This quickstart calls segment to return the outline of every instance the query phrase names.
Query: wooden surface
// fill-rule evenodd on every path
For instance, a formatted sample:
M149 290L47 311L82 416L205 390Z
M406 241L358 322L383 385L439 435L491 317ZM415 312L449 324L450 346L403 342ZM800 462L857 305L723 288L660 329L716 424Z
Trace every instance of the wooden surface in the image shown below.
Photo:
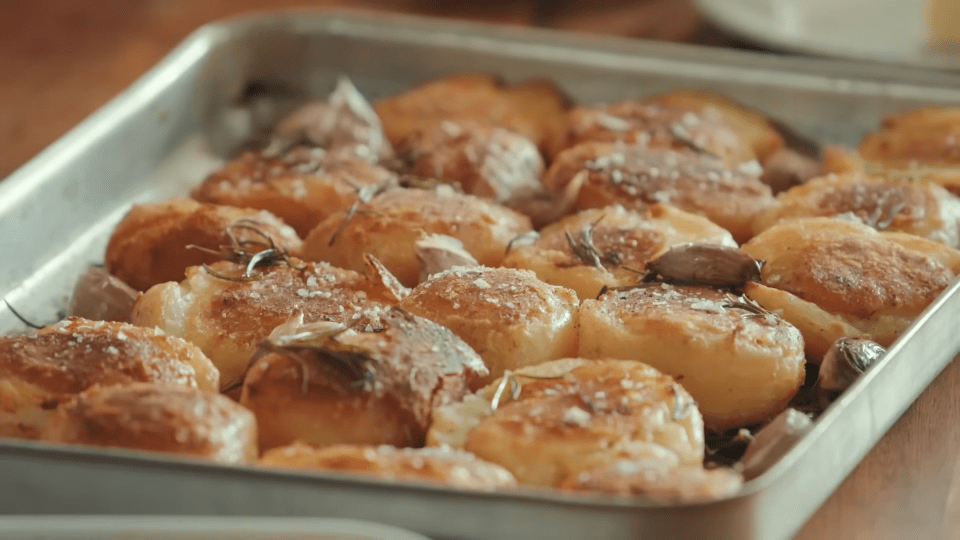
M488 1L473 9L437 0L298 1L210 0L42 0L35 2L0 0L0 149L0 178L4 177L132 82L196 27L208 21L253 10L299 7L345 6L449 16L458 16L512 24L533 25L670 40L740 46L744 44L704 26L690 0L668 0L581 2L570 0ZM960 539L960 462L957 450L960 445L960 363L954 361L797 535L804 540L831 538L879 540L949 538Z

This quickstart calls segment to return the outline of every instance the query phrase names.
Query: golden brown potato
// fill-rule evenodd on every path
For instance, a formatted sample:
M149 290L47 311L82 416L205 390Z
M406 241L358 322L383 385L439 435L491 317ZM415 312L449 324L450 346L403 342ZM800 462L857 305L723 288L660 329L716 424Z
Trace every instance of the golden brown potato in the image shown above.
M404 139L419 132L428 132L443 121L470 121L510 129L535 142L543 153L550 155L557 150L566 119L568 101L554 84L546 80L533 80L516 84L505 84L492 74L459 74L427 82L403 93L378 101L375 105L389 139L395 145L400 145Z
M775 127L765 115L749 108L723 95L701 89L679 89L646 98L643 100L672 107L697 111L713 111L718 115L733 129L737 132L741 139L749 144L758 160L763 162L775 152L785 147L785 142Z
M238 379L246 369L250 358L260 344L277 327L298 316L301 322L331 321L348 324L363 317L365 312L382 310L396 302L383 287L355 272L336 268L324 263L309 264L294 259L290 262L297 267L277 266L255 269L252 280L243 281L245 266L227 262L215 263L208 268L191 266L184 281L160 284L145 292L134 306L133 323L143 326L161 328L169 333L183 338L199 346L220 369L222 384L228 385Z
M581 300L595 298L603 287L618 287L636 284L640 278L647 262L673 246L689 243L712 243L737 247L730 233L703 217L685 212L668 205L659 203L650 206L644 213L629 211L618 205L597 209L584 210L561 220L541 230L539 238L532 244L510 250L504 262L504 266L532 270L543 281L575 290Z
M428 131L420 133L405 141L403 148L408 153L412 172L420 177L440 180L445 183L459 185L463 192L509 206L522 198L532 196L542 190L540 180L544 170L544 162L535 144L529 139L507 129L470 122L443 121Z
M208 390L218 390L220 373L210 360L196 346L158 330L143 328L124 323L93 321L72 317L52 326L27 334L0 338L0 436L34 438L38 437L59 403L93 386L146 382L180 385Z
M412 290L409 296L399 304L402 308L449 328L480 354L490 371L490 378L502 375L505 371L573 355L577 347L577 298L574 292L566 288L549 285L539 280L532 272L514 269L477 267L473 268L457 268L435 275Z
M773 204L773 198L770 187L760 181L757 164L732 167L712 156L694 152L612 143L586 143L565 151L559 155L544 177L544 184L551 192L558 192L581 175L587 175L575 204L577 210L620 204L629 209L644 210L657 202L670 204L688 212L703 215L730 232L737 241L743 242L752 235L751 225L753 217Z
M742 249L758 260L767 261L762 270L762 284L788 293L816 306L828 314L836 315L871 339L887 347L955 279L960 268L960 252L933 241L902 233L879 232L864 224L830 218L807 218L786 221L771 227L744 245ZM785 317L792 310L813 308L810 304L793 304L763 304L768 310L783 310ZM808 314L805 318L826 320L823 316ZM808 351L815 362L817 351ZM781 296L779 301L788 302L789 297Z
M428 440L433 444L447 443L474 453L482 459L500 464L512 472L520 483L537 486L556 486L566 477L605 466L621 459L652 459L666 462L673 466L700 466L704 451L703 424L695 403L687 392L671 378L642 363L617 360L592 361L568 358L524 368L486 387L471 399L437 409Z
M846 172L852 170L870 173L880 173L899 179L935 183L960 196L960 107L924 107L886 117L878 130L865 135L856 153L835 148L825 155L825 170L833 172Z
M394 308L364 317L364 323L330 336L280 341L252 365L245 377L240 402L256 414L260 427L260 446L263 450L302 441L317 445L338 444L389 444L399 446L422 446L435 407L462 399L470 385L477 386L488 373L480 357L450 330L428 320Z
M730 468L705 469L701 466L678 467L664 460L646 459L623 459L600 468L569 475L560 482L558 487L565 490L607 493L625 496L637 496L662 502L684 503L712 501L731 496L737 493L743 485L743 475Z
M898 181L925 183L931 183L939 185L955 195L960 196L960 167L927 165L919 162L909 162L905 167L880 161L869 160L856 151L839 146L829 146L823 149L822 155L824 172L841 174L852 173L876 175Z
M210 204L203 204L187 199L175 199L166 202L134 205L114 230L106 250L105 263L108 272L138 290L144 291L159 283L183 280L186 268L220 260L219 255L187 247L192 245L216 251L222 246L231 244L229 234L247 250L253 252L269 249L271 238L276 246L294 255L299 252L301 242L295 231L269 212Z
M279 157L273 157L261 152L245 152L224 167L208 176L191 196L198 201L233 206L268 210L290 225L302 237L329 215L347 208L359 199L361 190L368 191L395 184L396 178L393 172L358 158L331 158L323 149L298 146Z
M501 466L478 459L472 454L460 450L429 448L399 448L388 446L335 445L317 448L300 443L268 450L260 461L265 466L274 467L356 473L388 480L438 483L458 488L489 491L512 488L518 485L512 474Z
M307 142L338 156L352 156L374 163L390 159L393 155L393 150L383 130L382 123L369 102L346 77L341 77L336 87L326 101L307 103L288 115L275 127L268 153L281 152L293 144Z
M415 286L419 281L420 263L415 254L415 243L426 234L440 234L453 237L463 242L465 248L481 265L498 266L502 263L508 242L513 238L532 229L529 218L497 204L471 196L457 193L450 186L442 185L434 189L393 189L376 196L368 203L360 205L354 214L344 210L332 215L313 229L304 241L302 251L304 259L328 262L339 267L362 271L366 268L364 253L372 254L406 286Z
M663 148L694 150L716 157L731 166L757 159L749 140L744 140L713 107L697 110L686 107L676 107L648 101L624 101L612 104L592 107L577 107L570 112L565 148L570 148L586 142L618 142Z
M795 186L803 184L808 181L824 174L823 165L819 160L809 157L789 148L782 148L767 156L763 163L763 172L760 177L762 182L770 186L774 194L779 194Z
M879 162L889 167L908 168L913 164L932 166L960 166L960 107L925 107L886 117L877 131L867 134L861 142L859 152L868 161Z
M258 458L256 421L249 410L218 393L179 386L167 386L144 383L136 383L122 386L92 387L60 406L43 433L42 439L49 442L123 448L176 454L203 458L226 464L251 463Z
M855 151L839 145L828 145L823 148L821 153L822 169L824 174L835 174L840 175L856 173L864 174L867 169L867 166L862 157Z
M777 197L775 205L755 218L754 233L758 234L779 222L790 218L847 215L879 230L899 231L914 234L955 247L960 246L960 200L938 185L927 183L902 182L882 177L856 174L824 176L793 188Z
M772 418L781 411L796 393L804 380L803 340L798 330L780 318L749 305L746 300L712 288L651 284L626 291L610 291L596 300L584 300L580 310L581 337L579 356L586 358L621 358L644 362L672 376L686 388L697 402L707 427L718 432Z
M865 334L853 326L846 317L828 313L814 303L803 300L788 292L756 283L748 283L745 287L745 295L767 309L775 312L781 317L799 330L804 340L804 350L808 361L818 364L835 341L843 337L859 337Z

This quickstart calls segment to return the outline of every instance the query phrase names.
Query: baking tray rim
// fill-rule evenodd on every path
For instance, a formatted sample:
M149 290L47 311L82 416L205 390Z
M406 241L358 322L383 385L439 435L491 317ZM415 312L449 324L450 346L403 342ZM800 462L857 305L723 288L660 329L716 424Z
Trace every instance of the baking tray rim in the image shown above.
M398 23L413 32L425 31L462 38L464 33L494 42L501 39L519 47L528 41L556 53L584 46L590 54L622 58L652 54L677 57L663 59L759 70L801 73L824 79L823 70L845 74L843 78L883 84L901 83L922 88L934 86L960 88L960 75L926 69L840 59L779 57L775 54L603 36L581 35L548 29L508 27L484 23L400 14L373 13L360 10L331 9L327 10L285 10L241 15L210 23L198 28L132 84L0 183L0 214L8 210L72 158L79 155L172 84L185 68L204 60L209 51L241 34L264 28L269 30L322 28L331 34L343 33L337 25L372 26ZM412 482L395 482L351 475L308 471L269 470L247 465L239 466L222 465L196 460L115 449L70 447L32 441L0 440L0 451L6 454L29 452L77 456L86 460L121 460L160 467L274 476L290 480L335 482L377 488L388 487L456 495L510 498L602 508L678 508L716 505L750 497L772 486L839 416L846 403L897 358L896 352L937 309L960 293L960 280L937 298L890 349L886 357L859 380L833 406L818 418L810 432L773 466L762 475L745 483L744 488L732 497L701 503L661 503L608 495L566 494L560 491L526 488L514 491L487 492ZM870 449L888 432L887 428L871 440ZM903 411L917 400L917 395L904 404ZM926 80L917 82L916 75L921 73Z

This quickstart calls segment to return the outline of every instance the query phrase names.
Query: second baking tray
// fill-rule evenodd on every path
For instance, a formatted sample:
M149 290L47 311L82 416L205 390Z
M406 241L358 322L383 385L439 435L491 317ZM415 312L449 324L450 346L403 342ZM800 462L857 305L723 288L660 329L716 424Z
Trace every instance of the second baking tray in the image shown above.
M497 71L509 80L548 76L579 102L590 103L628 98L679 87L708 87L777 117L800 135L820 142L853 144L885 114L927 104L960 103L960 77L951 74L814 60L787 59L744 53L391 16L292 13L239 19L202 28L131 88L0 185L0 293L31 320L51 322L63 314L73 284L85 264L100 262L108 233L130 203L182 194L257 131L295 104L328 93L339 75L346 74L371 99L397 92L429 78L462 71ZM941 296L884 357L817 421L812 431L770 471L748 483L737 497L701 505L659 505L628 499L532 490L491 494L341 476L232 467L120 451L58 447L23 441L0 441L0 513L157 514L316 516L365 519L402 527L436 538L461 539L785 538L796 531L960 349L960 334L953 328L960 315L960 294L957 283ZM23 329L10 312L0 313L0 332Z

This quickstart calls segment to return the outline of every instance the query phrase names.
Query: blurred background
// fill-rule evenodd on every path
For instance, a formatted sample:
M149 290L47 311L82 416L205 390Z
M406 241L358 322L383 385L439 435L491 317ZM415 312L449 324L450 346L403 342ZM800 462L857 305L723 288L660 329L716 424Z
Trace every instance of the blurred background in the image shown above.
M489 0L477 2L429 0L0 0L0 175L1 180L127 86L199 26L211 21L257 11L296 9L347 9L382 12L397 12L668 41L806 54L844 56L960 69L960 0Z
M718 31L705 22L692 0L492 0L471 3L437 0L40 0L33 2L18 0L0 0L0 178L3 178L125 88L199 26L205 23L249 12L265 10L343 8L471 19L507 24L557 28L584 32L744 47L744 43Z

